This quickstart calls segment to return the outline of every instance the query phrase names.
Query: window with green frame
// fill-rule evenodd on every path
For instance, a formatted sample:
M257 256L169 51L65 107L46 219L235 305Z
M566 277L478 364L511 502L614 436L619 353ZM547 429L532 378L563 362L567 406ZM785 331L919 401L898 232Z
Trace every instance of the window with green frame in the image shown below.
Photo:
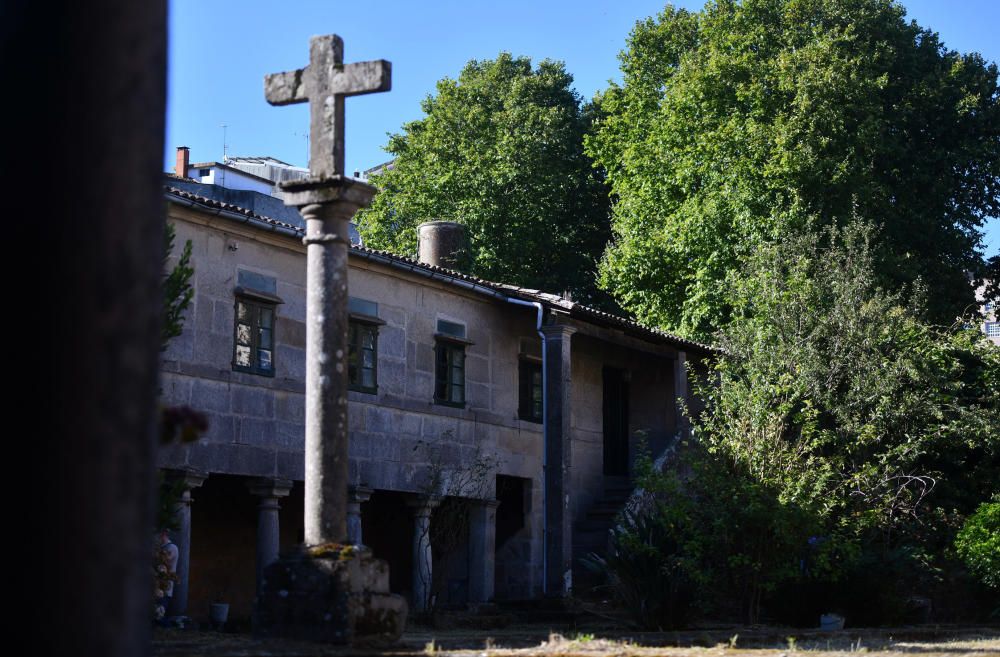
M465 325L440 318L437 323L436 345L435 390L434 399L436 403L450 406L465 407L465 348L472 343L465 338Z
M349 297L348 307L349 315L348 344L348 381L350 390L373 394L377 392L378 329L385 322L378 317L378 302L356 297Z
M537 423L541 423L543 413L542 380L542 367L541 362L523 357L519 362L519 419Z
M378 325L360 320L350 319L349 326L348 377L350 390L368 393L377 393L377 353Z
M275 304L246 297L237 297L235 311L234 334L234 350L232 366L234 370L274 377L274 336Z

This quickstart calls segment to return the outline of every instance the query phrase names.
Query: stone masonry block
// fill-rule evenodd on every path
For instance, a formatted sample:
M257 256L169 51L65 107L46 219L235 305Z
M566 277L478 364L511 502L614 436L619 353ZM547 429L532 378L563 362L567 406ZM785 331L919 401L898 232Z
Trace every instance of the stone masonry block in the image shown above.
M290 378L298 380L304 380L306 367L305 350L301 348L293 347L283 344L279 341L276 348L275 361L276 372L278 376Z
M195 337L193 358L195 362L202 363L220 369L231 369L233 354L233 336L229 334L225 335L199 332Z
M214 299L211 329L213 333L220 334L232 333L234 329L235 300L232 300Z
M276 455L276 471L283 477L297 481L304 481L304 453L301 451L279 451Z
M366 431L374 433L388 433L392 431L392 425L391 410L375 406L368 406L365 410L365 417Z
M406 357L406 341L405 331L399 327L386 324L380 328L378 336L379 348L379 355L382 356L402 359Z
M193 308L193 317L188 317L186 321L191 322L196 332L199 334L196 340L200 340L203 334L208 334L213 333L214 299L206 294L196 294L194 299Z
M305 348L306 330L305 323L301 321L278 315L276 324L275 335L279 344L283 344L290 347Z
M466 358L465 364L466 368L466 378L468 382L486 383L490 383L489 360L481 356L473 356L471 355Z
M409 370L407 376L407 383L406 396L413 399L430 401L433 396L433 377L431 373L419 372Z
M380 392L389 394L400 395L404 394L406 377L406 363L402 360L393 360L385 358L379 361L378 368L378 384Z
M405 325L407 313L404 309L398 307L381 304L379 310L380 318L387 322L388 325L403 327Z
M467 403L470 408L489 409L491 400L490 390L489 386L470 382L466 384L467 394Z
M422 428L422 434L425 440L431 442L441 440L455 440L458 432L458 424L455 419L435 416L427 416L423 419Z
M237 441L242 444L264 447L270 447L274 445L276 428L274 420L265 420L249 418L239 418Z
M209 412L207 416L208 429L199 442L208 443L221 443L230 444L235 442L235 418L232 416Z
M220 413L229 413L231 406L231 392L229 384L208 380L198 379L193 381L190 401L193 408L202 411L212 411Z
M277 421L275 424L275 443L279 448L300 450L304 450L304 423L300 422L287 422Z
M348 428L349 432L363 431L366 429L365 416L365 412L366 406L356 402L348 404Z
M433 372L434 368L434 348L432 345L423 343L416 343L416 354L415 369L424 372Z
M169 374L161 375L161 399L165 404L172 405L185 405L190 404L193 381L186 377L181 377Z
M396 435L411 436L421 436L422 416L418 414L401 411L396 411L392 413L393 423L393 431Z
M304 406L305 404L304 395L285 391L274 391L275 414L275 418L281 420L288 422L304 422Z
M260 418L272 418L274 414L274 392L264 388L237 385L232 387L231 400L232 412L239 415Z

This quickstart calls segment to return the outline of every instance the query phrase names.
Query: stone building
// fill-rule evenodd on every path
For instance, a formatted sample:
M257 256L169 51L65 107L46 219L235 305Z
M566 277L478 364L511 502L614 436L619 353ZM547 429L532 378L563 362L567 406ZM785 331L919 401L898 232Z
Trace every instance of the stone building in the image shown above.
M590 549L601 549L611 519L629 492L629 468L642 440L654 454L666 449L683 429L676 399L687 396L686 362L697 364L711 349L551 294L482 280L444 267L355 245L350 252L351 337L349 407L351 532L390 564L392 590L410 596L412 608L565 595L571 590L576 559ZM198 442L161 449L158 466L171 478L182 481L188 490L179 509L181 560L175 612L203 619L212 601L230 602L233 618L250 616L259 568L302 540L305 340L305 258L301 217L277 209L271 217L252 208L275 207L263 198L234 204L232 191L189 179L186 150L163 192L179 244L192 241L195 294L183 330L163 355L162 393L164 404L188 405L208 415L210 428ZM433 241L450 227L438 224L428 228L423 253L440 253Z

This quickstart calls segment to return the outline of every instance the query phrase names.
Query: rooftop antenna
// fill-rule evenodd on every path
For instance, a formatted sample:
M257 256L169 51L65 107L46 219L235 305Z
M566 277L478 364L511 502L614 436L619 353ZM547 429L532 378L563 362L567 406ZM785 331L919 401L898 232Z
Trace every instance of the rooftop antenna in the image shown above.
M227 124L222 123L221 126L223 130L223 157L222 164L226 164L228 159L227 146L227 141L226 137L227 133ZM221 175L220 186L225 187L225 168L220 168Z

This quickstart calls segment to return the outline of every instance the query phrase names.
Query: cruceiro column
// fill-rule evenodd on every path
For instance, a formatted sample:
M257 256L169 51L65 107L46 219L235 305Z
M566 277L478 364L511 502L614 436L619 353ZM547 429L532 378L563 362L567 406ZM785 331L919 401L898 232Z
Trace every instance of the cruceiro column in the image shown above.
M263 576L264 568L278 560L280 548L279 498L288 496L292 486L292 482L288 480L275 478L260 478L250 482L249 487L251 493L260 498L258 509L256 564L257 589L259 594Z
M389 593L388 567L360 544L348 547L348 440L347 405L348 384L348 276L349 222L359 208L369 203L376 189L344 175L344 103L346 96L385 91L391 87L391 65L384 60L343 64L343 41L334 34L310 39L310 62L304 69L265 76L265 97L274 105L308 102L310 106L310 178L280 184L285 204L299 208L307 227L303 241L307 248L305 424L305 548L266 567L255 613L255 631L261 636L278 636L343 644L365 638L398 639L405 625L407 607L404 599Z
M372 489L362 486L350 486L348 492L347 517L347 530L349 542L356 545L363 545L363 531L361 511L361 504L369 500L373 491Z
M191 469L167 470L167 479L171 482L178 482L182 489L181 496L175 507L175 521L178 529L171 533L174 542L178 547L177 580L174 585L173 597L167 615L171 617L181 617L187 614L189 586L191 538L191 521L192 489L202 486L208 475Z
M572 588L572 534L570 498L571 436L571 338L576 329L562 325L543 326L545 365L544 382L546 399L544 425L546 463L544 477L545 506L544 510L545 540L545 594L549 597L563 597L569 595Z
M471 603L489 602L494 597L496 510L499 504L498 500L471 500L469 531L469 563L468 596Z
M347 541L346 510L348 462L347 398L347 264L349 241L348 224L357 209L369 203L376 189L344 176L345 100L347 96L387 91L391 88L391 64L383 60L349 64L343 64L344 43L337 35L315 36L310 41L310 64L303 69L265 76L265 95L270 104L310 103L310 179L282 184L286 204L298 207L306 220L307 269L306 376L305 541L308 546Z
M421 496L406 503L412 508L414 514L412 603L416 611L426 611L429 607L432 582L432 551L430 539L430 519L433 509L440 504L442 498L434 496Z

